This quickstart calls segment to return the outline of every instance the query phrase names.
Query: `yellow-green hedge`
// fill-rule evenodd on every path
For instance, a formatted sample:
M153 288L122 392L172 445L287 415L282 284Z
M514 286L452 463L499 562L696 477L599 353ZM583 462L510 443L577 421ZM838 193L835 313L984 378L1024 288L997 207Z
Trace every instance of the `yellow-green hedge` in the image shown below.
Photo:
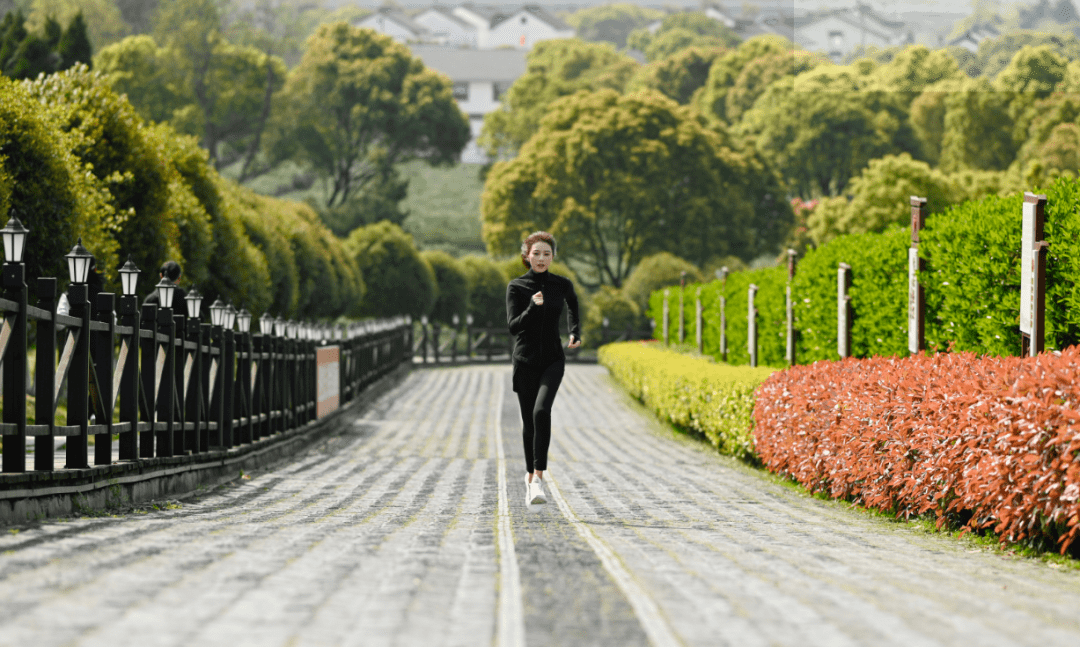
M605 345L599 349L598 359L627 390L664 420L683 428L702 434L721 452L745 460L756 460L751 430L756 388L776 369L766 368L735 367L667 350L653 342L627 342Z

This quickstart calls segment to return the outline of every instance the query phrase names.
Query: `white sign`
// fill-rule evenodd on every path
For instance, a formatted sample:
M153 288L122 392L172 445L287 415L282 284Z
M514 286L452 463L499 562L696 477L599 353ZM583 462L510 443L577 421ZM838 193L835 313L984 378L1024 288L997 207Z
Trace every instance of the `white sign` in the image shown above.
M909 269L908 334L908 347L910 353L915 354L919 351L918 329L919 297L918 269L919 263L918 252L917 248L909 248L908 261Z
M786 287L786 322L787 326L786 345L786 358L789 364L794 364L794 334L793 309L791 285L789 283Z
M1035 241L1035 216L1036 204L1024 201L1022 213L1021 266L1020 317L1020 332L1030 335L1034 335L1033 326L1035 300L1034 289L1035 273L1033 264L1035 260L1033 249Z
M757 366L757 341L755 296L757 289L757 285L751 284L748 289L748 352L752 366Z

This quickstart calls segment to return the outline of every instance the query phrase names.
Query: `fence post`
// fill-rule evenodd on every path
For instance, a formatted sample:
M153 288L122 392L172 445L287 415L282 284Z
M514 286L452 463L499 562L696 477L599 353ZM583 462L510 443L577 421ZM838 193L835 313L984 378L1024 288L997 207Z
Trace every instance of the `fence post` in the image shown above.
M58 279L51 277L37 279L36 291L38 299L37 307L46 311L52 315L48 320L37 320L37 341L35 373L36 398L35 407L35 422L39 425L49 425L50 435L35 436L34 470L49 471L54 469L55 396L56 376L56 326L55 317L57 302L56 291ZM137 358L137 352L133 357L132 362Z
M927 199L915 196L910 196L911 216L911 242L908 252L908 282L909 286L908 313L908 351L913 355L925 349L924 289L919 280L919 273L924 270L924 262L918 255L919 233L925 225Z
M685 343L686 334L685 333L685 316L684 299L686 270L680 272L679 310L678 326L678 335L679 343L681 344Z
M721 281L721 286L719 299L720 321L719 325L720 329L719 352L722 361L727 362L726 307L726 282L728 274L728 268L725 266L716 271L716 278Z
M851 285L851 266L846 263L840 263L838 270L838 331L837 350L841 359L849 357L851 352L852 307L848 291Z
M440 354L441 332L441 327L438 321L432 321L433 341L433 352L434 362L437 366L440 362Z
M794 249L788 249L788 278L786 288L786 298L785 302L786 312L786 359L789 366L795 365L797 360L796 353L796 333L794 325L793 298L793 282L795 274L796 262L796 253Z
M666 345L670 345L670 333L669 329L670 311L669 303L670 297L670 289L665 289L662 312L662 331L664 343Z
M610 321L607 317L603 317L602 321L601 338L601 345L607 344Z
M472 314L466 314L466 360L471 360L473 352L471 329L474 319Z
M97 425L106 425L106 432L95 434L95 465L109 465L112 461L112 441L113 418L112 396L114 379L113 352L115 340L115 295L111 293L99 293L94 298L92 317L96 322L105 323L109 330L91 333L91 354L95 388L91 390L92 405Z
M757 310L755 304L755 299L758 288L755 284L750 284L748 290L748 351L750 358L750 366L755 368L758 364L757 352L758 348L757 339Z
M16 425L15 435L4 435L2 459L2 472L26 472L26 440L27 412L26 407L28 362L27 358L28 344L27 326L28 290L25 280L25 267L23 263L7 261L3 267L3 277L4 297L17 303L17 310L11 316L11 330L3 360L3 423ZM51 356L47 361L52 362Z
M173 323L173 387L172 392L174 412L173 416L174 426L172 436L174 456L184 455L187 449L186 412L186 405L184 388L185 384L184 378L186 355L185 345L187 316L176 314L174 308Z
M140 369L142 402L140 408L140 423L146 423L148 428L139 432L139 458L152 458L155 453L155 433L154 426L156 417L157 401L156 363L157 359L156 325L158 314L158 305L143 305L141 311L140 353L141 361Z
M80 325L69 332L77 337L68 371L68 406L67 427L78 427L73 434L69 430L66 442L66 469L89 468L88 459L89 385L90 357L90 310L88 300L88 286L84 283L78 284L72 283L68 289L68 296L71 307L71 316L80 320Z
M155 424L157 451L158 457L170 457L174 455L174 423L175 413L174 384L175 370L174 366L175 354L175 327L171 308L162 308L158 309L157 333L167 336L165 341L158 341L155 350L159 357L160 365L156 366L158 388L157 401L157 420Z
M460 319L458 314L454 314L452 317L453 332L451 346L451 363L456 365L457 359L457 352L458 338L460 330Z
M698 287L696 291L695 310L695 323L696 345L699 353L704 353L703 338L703 309L701 297L701 287Z
M1044 240L1044 216L1047 196L1025 192L1024 197L1022 217L1021 261L1020 328L1022 343L1022 355L1035 356L1044 350L1045 324L1045 273L1046 257L1049 245Z

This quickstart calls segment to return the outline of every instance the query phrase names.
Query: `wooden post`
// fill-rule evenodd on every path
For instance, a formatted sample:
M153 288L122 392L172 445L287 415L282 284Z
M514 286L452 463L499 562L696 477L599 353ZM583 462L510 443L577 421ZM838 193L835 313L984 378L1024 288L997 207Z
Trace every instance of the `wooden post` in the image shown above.
M174 308L173 323L173 388L171 392L173 399L173 415L174 427L172 435L173 448L172 452L174 456L181 456L186 453L187 433L185 429L186 417L184 394L184 376L186 353L184 342L186 335L186 326L187 316L176 314Z
M50 435L35 436L35 451L34 470L54 471L54 463L55 399L56 361L56 329L55 316L57 304L56 290L57 286L57 278L47 277L37 278L37 307L51 314L53 318L37 321L37 341L35 375L36 392L35 419L37 425L50 425ZM132 360L138 357L136 353Z
M851 266L846 263L840 263L838 270L838 331L837 350L841 359L849 357L851 352L852 309L850 297L848 291L851 285Z
M757 310L755 304L755 298L758 287L756 284L750 284L748 291L748 351L750 358L750 366L755 368L758 364L757 347Z
M440 362L441 327L438 321L432 321L433 339L433 350L434 362L437 366Z
M796 333L794 325L793 298L793 282L795 274L796 260L796 253L794 249L788 249L788 278L786 288L786 359L789 366L795 365L797 360L796 353Z
M696 345L699 353L704 353L703 338L703 309L701 295L701 287L696 289L695 312L695 323Z
M685 317L684 296L685 288L686 270L680 272L679 312L678 319L678 336L679 344L685 343L686 336L685 329Z
M670 313L669 311L670 289L664 289L664 296L662 314L662 328L663 340L665 345L670 345L669 325Z
M68 289L68 296L71 307L71 316L80 320L80 325L70 329L70 334L77 335L68 372L68 405L67 426L78 428L75 430L69 430L66 442L66 469L88 468L88 463L89 381L90 351L90 309L88 301L88 289L86 284L71 284Z
M154 446L155 432L153 427L155 420L158 393L156 379L157 344L156 337L158 305L143 305L141 311L141 329L139 341L140 345L141 368L140 368L142 404L139 408L140 422L148 424L150 428L139 432L139 458L152 458L155 453Z
M157 408L156 429L157 457L170 457L174 455L175 411L174 387L175 331L172 308L158 308L157 332L167 338L163 341L158 341L155 350L155 357L160 353L160 365L155 367L157 378ZM158 428L161 423L165 428Z
M3 359L3 422L15 425L15 434L3 436L2 472L26 472L27 374L28 370L27 349L28 290L25 280L25 265L21 263L5 262L3 269L4 297L17 303L17 310L9 316L11 329ZM51 355L46 361L53 362Z
M1021 261L1020 328L1022 343L1022 355L1035 356L1044 350L1045 326L1045 273L1046 257L1049 245L1044 240L1044 227L1046 196L1025 192L1022 215Z
M919 233L925 226L926 209L927 199L911 195L910 199L911 211L911 243L908 254L909 286L908 321L908 349L911 354L916 354L921 351L925 350L925 340L924 289L919 280L919 274L925 269L924 264L918 253Z
M720 332L719 351L722 361L726 362L728 352L727 347L726 322L726 282L728 274L728 268L725 266L717 270L717 277L721 282L721 288L719 300L720 320Z
M115 321L114 317L115 295L111 293L99 293L94 298L92 317L94 321L104 323L108 330L91 332L91 348L92 366L95 388L91 393L91 409L94 413L96 425L105 425L105 432L95 434L95 465L109 465L112 461L112 435L113 417L112 398L114 377L113 354L115 339Z
M209 448L203 444L204 433L202 385L203 374L202 365L203 356L202 347L202 326L200 320L192 318L185 324L186 336L186 341L195 345L189 354L190 368L184 395L185 405L185 421L192 423L193 427L190 431L185 431L185 449L197 454L205 451Z

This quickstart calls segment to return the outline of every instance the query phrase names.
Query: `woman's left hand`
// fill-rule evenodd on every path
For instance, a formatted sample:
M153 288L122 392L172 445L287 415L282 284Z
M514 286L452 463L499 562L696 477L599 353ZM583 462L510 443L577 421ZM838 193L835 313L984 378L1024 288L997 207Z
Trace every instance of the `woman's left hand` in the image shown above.
M577 348L581 346L581 340L576 338L575 336L571 335L569 339L569 343L567 348L572 349Z

